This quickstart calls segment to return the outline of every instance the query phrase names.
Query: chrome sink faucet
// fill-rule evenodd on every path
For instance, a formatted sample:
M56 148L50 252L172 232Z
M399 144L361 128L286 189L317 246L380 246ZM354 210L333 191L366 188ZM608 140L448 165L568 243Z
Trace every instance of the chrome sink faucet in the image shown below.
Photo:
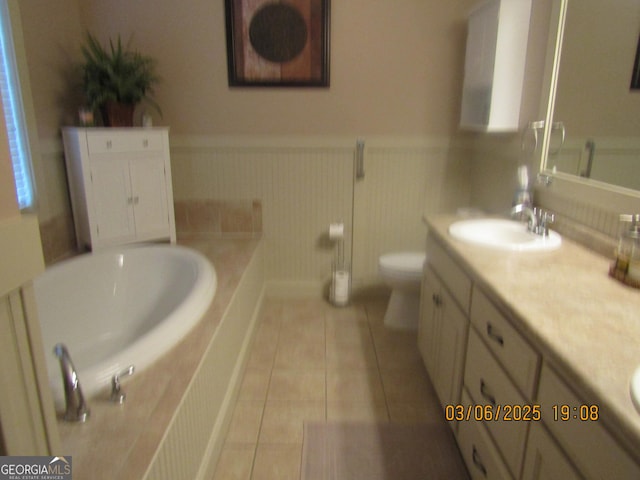
M540 208L532 208L525 204L516 204L511 211L511 216L515 217L519 215L526 215L528 222L528 230L536 235L545 236L549 236L549 225L555 221L555 215L552 213Z
M63 380L66 408L63 420L77 422L85 422L89 415L90 411L84 398L77 373L66 347L63 343L57 343L54 348L54 354L59 358Z
M523 215L527 217L528 223L528 231L535 232L538 226L538 218L535 211L528 205L524 203L520 203L515 205L511 210L511 216L520 218Z

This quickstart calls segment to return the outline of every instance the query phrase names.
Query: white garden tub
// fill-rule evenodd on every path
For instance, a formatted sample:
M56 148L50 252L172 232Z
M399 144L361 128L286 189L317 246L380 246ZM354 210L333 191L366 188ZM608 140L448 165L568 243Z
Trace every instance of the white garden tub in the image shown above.
M65 344L76 368L84 396L89 397L102 390L108 395L112 376L134 364L137 373L148 366L179 342L202 317L213 299L217 284L216 272L210 262L201 254L188 248L172 245L145 245L114 249L99 253L82 255L49 268L33 281L50 381L57 406L65 404L59 363L52 350L57 343Z

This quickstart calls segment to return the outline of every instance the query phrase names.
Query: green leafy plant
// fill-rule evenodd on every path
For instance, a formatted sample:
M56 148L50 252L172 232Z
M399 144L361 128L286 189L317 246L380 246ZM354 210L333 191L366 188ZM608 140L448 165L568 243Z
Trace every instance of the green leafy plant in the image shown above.
M161 114L160 108L152 97L154 85L160 81L160 77L156 73L156 61L152 58L123 46L119 35L116 42L110 40L108 49L104 48L93 35L87 33L86 43L81 48L85 62L83 66L83 79L84 91L89 107L94 110L102 108L109 102L114 102L133 105L145 100Z

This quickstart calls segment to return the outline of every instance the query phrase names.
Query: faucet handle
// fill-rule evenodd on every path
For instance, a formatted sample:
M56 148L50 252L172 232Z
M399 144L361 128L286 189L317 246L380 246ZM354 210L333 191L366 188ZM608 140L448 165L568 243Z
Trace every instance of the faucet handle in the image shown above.
M127 367L127 368L116 374L112 378L112 387L110 399L116 403L123 404L126 398L126 394L121 390L121 383L120 381L121 377L134 375L133 374L135 370L134 364Z
M538 232L540 235L547 236L549 235L549 225L555 223L555 214L546 210L540 209L538 212Z

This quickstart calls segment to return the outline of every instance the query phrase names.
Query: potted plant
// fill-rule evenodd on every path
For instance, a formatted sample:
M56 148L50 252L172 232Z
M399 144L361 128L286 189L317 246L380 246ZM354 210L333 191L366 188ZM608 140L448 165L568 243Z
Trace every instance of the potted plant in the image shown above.
M159 82L159 78L155 72L156 61L150 57L124 47L119 35L116 42L109 40L109 48L105 49L92 34L88 33L86 44L82 46L82 53L85 61L83 67L83 79L84 91L90 110L101 110L105 126L118 127L133 126L133 114L136 105L143 100L147 101L161 114L160 108L151 96L155 84Z

